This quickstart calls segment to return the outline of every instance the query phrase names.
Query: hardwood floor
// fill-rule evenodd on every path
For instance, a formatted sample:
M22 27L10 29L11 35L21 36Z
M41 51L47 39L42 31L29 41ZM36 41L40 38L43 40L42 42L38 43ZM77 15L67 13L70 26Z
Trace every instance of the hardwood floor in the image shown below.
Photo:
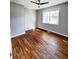
M14 38L12 38L12 51L13 59L68 59L68 42L66 37L61 37L63 36L56 35L49 33L46 32L38 29L34 29L36 30L32 30L28 31L24 34L20 36L18 36Z

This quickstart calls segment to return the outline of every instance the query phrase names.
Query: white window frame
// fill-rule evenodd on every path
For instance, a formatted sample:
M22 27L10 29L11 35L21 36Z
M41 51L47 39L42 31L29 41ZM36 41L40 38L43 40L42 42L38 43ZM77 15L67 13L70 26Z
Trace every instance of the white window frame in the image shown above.
M50 24L60 25L59 24L59 9L58 9L54 11L51 11L43 12L43 23Z

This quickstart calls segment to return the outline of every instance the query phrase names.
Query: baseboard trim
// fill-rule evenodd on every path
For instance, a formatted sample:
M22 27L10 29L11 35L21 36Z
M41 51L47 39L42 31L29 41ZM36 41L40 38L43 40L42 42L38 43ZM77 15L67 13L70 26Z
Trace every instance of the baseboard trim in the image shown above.
M68 36L64 34L53 31L49 31L45 29L38 27L35 28L38 29L48 32L52 33L63 36L68 38Z
M66 35L55 31L51 31L53 32L60 35L67 37L69 36Z
M38 27L35 28L38 29L48 32L60 35L68 38L68 36L64 34L54 31L49 31L45 29ZM28 30L24 32L16 35L11 36L11 38L13 38L21 35L26 33Z
M15 35L11 36L11 38L13 38L19 36L23 34L25 34L25 32Z

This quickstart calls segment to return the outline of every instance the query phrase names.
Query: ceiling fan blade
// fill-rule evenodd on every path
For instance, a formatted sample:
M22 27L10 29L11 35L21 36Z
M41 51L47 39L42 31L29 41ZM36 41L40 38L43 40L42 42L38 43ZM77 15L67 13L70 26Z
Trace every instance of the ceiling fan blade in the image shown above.
M43 2L45 3L40 3L40 5L47 4L50 2Z
M31 1L31 3L39 4L37 2Z

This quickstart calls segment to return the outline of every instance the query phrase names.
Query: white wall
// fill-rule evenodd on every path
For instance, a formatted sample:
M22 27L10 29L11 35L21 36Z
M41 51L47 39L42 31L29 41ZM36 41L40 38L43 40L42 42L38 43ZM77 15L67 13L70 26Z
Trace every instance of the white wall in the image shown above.
M30 29L35 28L36 15L36 14L35 10L25 9L25 30L29 30Z
M24 12L24 6L19 5L14 3L11 3L10 10L10 22L11 32L11 36L13 36L24 32L24 15L25 17Z
M22 5L11 2L10 9L10 24L11 32L11 36L14 37L15 36L23 33L27 30L31 29L35 27L35 19L36 17L35 16L36 14L34 10L31 10L26 8Z

